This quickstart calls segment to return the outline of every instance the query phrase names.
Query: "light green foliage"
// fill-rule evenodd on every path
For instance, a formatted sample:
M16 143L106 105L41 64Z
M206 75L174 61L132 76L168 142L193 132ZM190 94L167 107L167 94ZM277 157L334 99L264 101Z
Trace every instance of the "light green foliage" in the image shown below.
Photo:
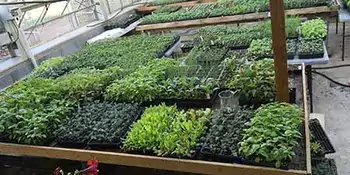
M275 97L275 75L274 68L273 59L261 59L263 60L253 61L251 65L246 65L242 66L228 83L227 82L228 87L232 88L236 90L240 93L241 97L245 102L247 104L253 105L257 105L274 101Z
M130 130L124 143L124 149L129 150L135 150L152 151L158 155L163 156L167 155L182 156L190 156L200 137L205 128L205 126L211 113L211 109L201 110L190 110L186 112L177 110L176 106L167 106L163 105L146 108L145 112L142 116L140 120L133 124L131 130Z
M59 74L58 72L64 71L63 69L59 70L60 66L63 64L64 60L65 59L61 57L57 57L55 58L51 58L43 62L43 63L33 70L33 71L29 76L28 78L32 78L39 77L48 78L50 77L55 78L59 76L58 74Z
M325 21L324 21L321 19L313 19L315 20L310 20L306 21L303 23L302 24L301 30L303 38L310 39L322 39L326 37L327 33L327 27Z
M298 142L301 137L301 133L299 132L299 128L302 121L301 117L302 113L298 107L287 103L272 103L260 107L255 113L248 126L248 129L244 130L243 138L239 145L239 152L245 157L256 161L257 162L275 162L275 167L281 167L284 161L291 160L295 154L293 150L298 144Z
M252 41L248 50L250 53L251 54L261 56L271 56L273 54L272 51L272 42L271 38L262 38L264 39L260 39L254 40Z
M156 0L148 3L150 4L148 5L152 6L156 6L170 4L182 2L185 2L189 0Z
M320 143L318 142L311 142L310 149L311 147L311 153L316 154L320 152L322 148L321 147Z

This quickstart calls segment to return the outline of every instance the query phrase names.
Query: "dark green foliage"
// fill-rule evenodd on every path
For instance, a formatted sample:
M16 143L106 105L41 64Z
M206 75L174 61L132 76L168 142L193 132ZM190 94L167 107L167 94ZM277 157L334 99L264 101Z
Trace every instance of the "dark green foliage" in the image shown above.
M177 11L183 7L179 6L173 5L175 6L162 6L157 8L153 13L154 14L161 14L159 13L166 14L171 13Z
M248 49L249 53L253 55L255 55L261 57L271 57L273 53L272 48L272 42L271 38L265 38L261 39L253 40L250 45Z
M126 150L151 151L161 156L171 155L178 156L190 156L198 141L201 135L205 131L205 126L211 113L211 109L199 110L180 111L174 106L169 107L162 104L163 105L146 108L146 109L140 120L133 124L131 130L129 131L126 139L123 143Z
M157 1L149 2L150 7L151 6L156 6L170 4L176 3L190 1L188 0L155 0Z
M311 39L302 39L300 42L298 49L299 55L306 55L310 54L311 55L318 54L322 54L324 53L324 49L323 40L321 39L309 40Z
M266 103L271 102L275 100L275 76L273 60L271 59L262 59L264 60L253 61L252 64L242 66L233 77L232 79L228 81L227 86L238 91L240 93L241 99L247 105L257 105Z
M142 24L146 24L161 23L175 21L188 20L201 18L223 16L227 16L234 15L251 13L260 12L265 12L269 10L269 0L231 0L227 1L219 1L215 3L205 4L200 4L196 5L191 8L187 9L183 9L179 11L173 13L165 14L155 14L149 15L143 18L142 19ZM285 9L292 9L312 7L317 6L329 5L333 2L329 0L285 0L284 3Z
M337 175L337 168L333 159L324 159L324 160L316 165L312 166L312 175Z
M65 58L64 63L53 70L59 70L55 74L63 75L65 73L78 68L87 68L89 67L99 69L104 69L115 66L118 66L123 69L132 71L136 69L138 66L146 64L150 60L159 57L163 55L165 50L175 41L176 37L169 35L154 35L150 36L142 35L136 35L128 37L124 37L116 39L107 40L88 45L78 52Z
M239 144L239 151L244 157L255 161L256 162L274 162L276 167L281 167L285 161L290 161L295 154L293 150L298 144L299 139L301 138L301 133L298 131L302 122L302 111L296 106L286 103L272 103L263 106L256 110L256 111L248 126L244 131L242 140Z
M204 149L208 150L210 153L218 155L234 156L238 157L238 143L242 140L243 136L241 135L244 129L248 127L245 124L249 121L252 116L252 111L237 109L224 108L214 112L213 116L211 117L209 130L205 138L206 140Z
M115 143L119 142L121 138L125 135L129 127L136 118L139 112L140 108L138 104L116 103L106 102L102 102L94 101L84 105L78 108L78 110L75 115L64 121L55 132L56 138L59 143L85 143L89 142L94 143Z
M212 47L203 45L199 45L191 50L191 52L189 53L185 62L188 65L200 65L202 69L208 70L209 71L211 67L216 66L218 66L225 57L227 50L228 49L224 48Z

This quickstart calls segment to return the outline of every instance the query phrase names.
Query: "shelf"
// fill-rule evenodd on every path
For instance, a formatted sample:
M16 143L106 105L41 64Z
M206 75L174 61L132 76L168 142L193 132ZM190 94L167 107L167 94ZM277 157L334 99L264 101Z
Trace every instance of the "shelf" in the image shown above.
M213 25L233 23L247 22L256 21L261 19L270 18L270 12L259 12L257 13L246 14L240 15L228 16L207 18L191 20L180 21L176 21L165 23L152 24L142 25L136 27L136 31L142 31L161 30L165 30L185 28L205 26L208 25ZM335 13L339 10L339 5L335 5L330 7L326 6L314 7L298 9L285 10L285 14L290 15L311 15L327 13Z

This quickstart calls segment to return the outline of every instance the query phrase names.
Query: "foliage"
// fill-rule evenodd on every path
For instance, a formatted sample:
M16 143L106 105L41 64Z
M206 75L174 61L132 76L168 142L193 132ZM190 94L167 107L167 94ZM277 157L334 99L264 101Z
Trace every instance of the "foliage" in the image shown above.
M177 11L183 7L179 6L176 5L170 6L169 6L170 5L166 6L162 6L157 8L153 13L154 14L162 13L165 14L171 13Z
M210 120L210 125L209 130L205 138L206 140L205 144L204 149L207 149L210 153L218 155L234 156L238 157L238 144L241 140L243 136L242 135L243 129L247 128L245 124L249 121L252 115L252 112L247 110L235 109L228 108L224 108L214 112L214 113Z
M246 158L255 160L257 162L275 162L275 167L281 167L285 161L291 160L295 154L293 151L294 147L298 145L298 139L301 138L301 133L299 132L299 128L302 121L301 118L302 112L298 107L287 103L271 103L258 108L248 125L248 129L244 130L243 138L239 145L240 145L239 152Z
M55 78L59 76L60 72L65 70L58 70L61 65L63 64L64 60L65 59L61 57L58 57L54 58L50 58L50 59L45 61L40 65L34 69L31 73L28 78L33 78L38 77L47 78L51 77Z
M170 4L176 3L190 1L188 0L155 0L157 1L149 2L148 5L151 6L156 6Z
M261 39L253 40L250 45L248 49L248 50L250 53L251 54L261 56L272 56L272 42L270 38L265 38Z
M45 144L53 138L51 131L54 130L61 121L69 116L74 110L76 105L76 101L68 99L66 99L59 86L51 79L34 78L19 83L15 86L9 89L1 96L2 100L0 104L0 133L8 139L19 143L34 144Z
M225 48L212 47L204 45L199 45L192 49L190 53L188 55L185 61L186 65L197 65L201 66L201 68L207 70L205 71L209 71L213 66L218 66L224 58L225 54L226 56L227 49Z
M64 121L55 132L56 138L59 143L85 143L89 142L96 143L117 143L126 133L129 127L136 118L139 112L140 108L138 104L117 103L107 102L102 102L96 101L85 104L79 108L75 115Z
M312 19L314 20L309 20L302 23L301 30L301 31L303 38L310 39L322 39L326 37L327 33L327 27L325 21L324 21L321 19Z
M261 59L263 60L254 61L249 65L245 65L241 67L238 71L236 75L234 75L232 79L228 81L227 86L236 90L240 93L241 98L245 99L246 103L252 105L257 105L266 103L274 101L275 97L275 76L273 60L271 59Z
M177 61L168 59L160 59L158 60L154 60L148 63L146 67L140 67L139 70L131 74L123 79L115 81L114 83L107 87L106 92L106 98L111 100L122 101L138 101L136 102L150 101L156 98L156 96L160 93L159 82L162 80L166 79L167 75L167 70L173 70L173 67L180 65Z
M324 47L323 40L321 39L310 40L308 39L302 39L300 42L298 49L299 55L305 55L312 54L310 55L319 54L323 54L324 52Z
M161 23L175 21L188 20L202 18L210 17L227 16L234 15L251 13L260 12L265 12L269 10L269 0L223 0L215 3L205 4L200 4L196 5L191 8L186 8L179 11L173 13L163 14L154 14L146 16L142 19L142 24L148 24ZM328 0L285 0L284 3L285 9L291 9L312 7L317 6L330 5L332 1ZM292 32L295 33L295 31Z
M93 100L102 96L106 86L110 84L112 80L121 78L122 74L118 67L114 67L105 71L95 69L85 68L73 70L72 72L57 79L57 83L65 94L70 97L77 100Z
M217 86L213 79L206 79L208 80L197 78L199 77L185 77L184 76L180 77L170 78L164 81L163 80L160 86L159 85L160 90L160 94L158 94L158 98L165 99L204 99L208 98L208 94L209 96Z
M336 168L334 160L328 159L324 159L324 160L316 165L312 166L312 175L337 175L337 168Z
M59 67L69 71L80 68L88 68L105 69L111 67L118 66L125 70L134 70L140 65L144 65L150 60L163 55L165 50L175 41L176 37L169 35L154 35L150 36L144 35L133 35L135 36L124 37L116 39L111 39L95 43L88 45L78 52L65 58L64 63Z
M286 43L287 55L294 54L296 50L297 40L295 39L289 39L291 40L287 40Z
M128 134L123 147L127 150L152 151L158 155L163 156L167 155L182 156L190 156L198 140L205 129L205 126L211 113L211 109L201 110L195 110L181 111L177 110L176 106L165 106L163 103L162 105L150 107L146 109L140 120L133 124L131 129Z
M311 147L311 153L316 154L318 154L321 150L322 149L320 143L318 142L311 142L310 149Z

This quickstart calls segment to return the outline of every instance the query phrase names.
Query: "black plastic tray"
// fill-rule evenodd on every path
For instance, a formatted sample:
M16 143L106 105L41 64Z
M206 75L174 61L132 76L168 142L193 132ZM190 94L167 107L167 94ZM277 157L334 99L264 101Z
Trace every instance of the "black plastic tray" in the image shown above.
M217 154L212 153L205 147L205 143L204 146L201 148L199 156L200 158L201 159L209 161L214 161L228 163L242 163L242 159L240 157L236 156L229 155Z
M128 131L130 128L130 127L126 127L129 128L125 130L123 134L122 132L120 139L119 137L115 143L104 143L88 142L87 145L89 147L92 149L117 149L121 148L122 144L124 138L126 138ZM133 120L129 123L129 126L131 125L139 119L140 119L144 111L144 108L142 107L141 106L137 114Z
M174 40L172 44L168 45L166 49L158 54L157 57L158 58L162 58L168 50L174 46L180 39L180 36L178 35L177 34L174 38Z
M86 147L87 145L87 143L79 142L64 142L56 141L56 145L55 146L67 148L73 148L82 149Z
M323 58L324 57L324 53L314 54L300 54L299 52L299 59L308 59L319 58Z
M315 141L319 142L321 145L323 149L325 155L326 154L334 153L336 152L333 146L328 137L323 129L321 125L317 119L313 119L309 120L309 126L311 134L313 134Z

